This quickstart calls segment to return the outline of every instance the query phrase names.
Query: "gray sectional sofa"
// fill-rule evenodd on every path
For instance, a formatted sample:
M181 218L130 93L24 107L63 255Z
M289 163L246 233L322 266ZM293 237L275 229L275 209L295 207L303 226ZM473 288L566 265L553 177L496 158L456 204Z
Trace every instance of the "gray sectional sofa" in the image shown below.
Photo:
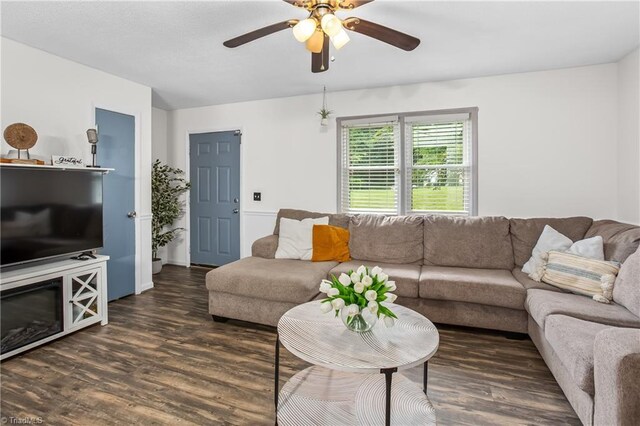
M398 303L422 313L435 323L452 324L521 333L528 333L583 423L589 425L640 425L640 248L640 227L607 220L594 221L586 217L517 219L501 217L394 216L328 214L284 209L279 212L274 234L257 240L252 246L252 256L210 271L205 279L209 294L209 311L216 318L231 318L275 326L281 315L293 306L322 297L318 290L321 279L353 269L362 264L381 267L397 284ZM567 293L547 284L534 281L521 271L546 223L574 241L598 235L604 238L606 259L624 263L614 290L614 303L602 304L583 296ZM349 229L352 261L343 263L273 259L278 245L279 219L283 217L298 219L329 216L329 224Z

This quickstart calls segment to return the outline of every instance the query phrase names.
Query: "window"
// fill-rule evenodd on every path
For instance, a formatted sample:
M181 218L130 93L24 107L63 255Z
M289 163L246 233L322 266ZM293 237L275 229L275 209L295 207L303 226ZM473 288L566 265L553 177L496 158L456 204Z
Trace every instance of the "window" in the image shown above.
M339 204L342 212L359 213L366 212L390 214L439 214L476 215L476 138L477 108L465 109L366 117L346 118L338 119L339 131Z

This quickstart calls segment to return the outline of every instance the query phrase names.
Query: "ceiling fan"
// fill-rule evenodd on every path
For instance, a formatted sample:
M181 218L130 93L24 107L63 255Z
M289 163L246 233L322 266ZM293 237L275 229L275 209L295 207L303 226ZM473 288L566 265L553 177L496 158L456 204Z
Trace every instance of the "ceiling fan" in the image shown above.
M339 49L349 42L349 37L345 29L371 37L407 51L415 49L420 43L419 39L387 27L355 17L350 17L342 20L335 15L336 11L351 10L371 2L374 0L283 0L294 6L305 9L309 12L309 17L303 20L292 19L267 26L228 40L223 43L225 47L234 48L284 29L292 28L294 37L300 42L306 43L306 48L312 52L312 72L316 73L327 71L329 67L329 41L333 44L335 49Z

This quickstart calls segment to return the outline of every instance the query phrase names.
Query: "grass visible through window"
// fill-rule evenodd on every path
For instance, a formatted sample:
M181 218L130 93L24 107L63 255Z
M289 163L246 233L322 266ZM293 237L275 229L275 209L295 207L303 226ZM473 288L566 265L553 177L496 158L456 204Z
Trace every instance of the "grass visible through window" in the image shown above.
M464 190L463 186L441 186L439 187L419 187L411 189L413 193L412 202L412 210L437 211L464 211ZM350 194L350 208L355 209L369 209L373 206L392 210L395 209L395 191L391 188L387 189L374 189L352 190Z

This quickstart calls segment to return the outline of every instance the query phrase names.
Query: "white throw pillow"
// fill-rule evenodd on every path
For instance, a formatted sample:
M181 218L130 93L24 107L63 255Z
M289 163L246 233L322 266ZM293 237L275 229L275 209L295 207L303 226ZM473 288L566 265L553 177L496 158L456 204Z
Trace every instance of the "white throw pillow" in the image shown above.
M280 218L280 226L278 244L277 250L275 254L275 258L280 259L288 259L311 260L312 256L313 225L328 225L329 221L329 216L314 219L309 218L299 221L294 219Z
M533 249L531 257L528 262L523 265L522 271L530 275L533 280L540 281L540 269L544 264L543 255L550 251L566 252L589 258L600 260L604 260L604 253L602 237L598 236L573 243L571 239L560 233L548 225L545 225L542 233Z
M576 255L587 258L604 261L604 249L603 238L600 236L593 237L575 242L567 251L567 253L575 254Z
M531 258L522 266L522 271L528 274L530 274L538 269L538 267L544 263L542 255L552 250L563 252L569 249L573 243L572 240L557 231L548 225L545 226L536 244L533 249Z

